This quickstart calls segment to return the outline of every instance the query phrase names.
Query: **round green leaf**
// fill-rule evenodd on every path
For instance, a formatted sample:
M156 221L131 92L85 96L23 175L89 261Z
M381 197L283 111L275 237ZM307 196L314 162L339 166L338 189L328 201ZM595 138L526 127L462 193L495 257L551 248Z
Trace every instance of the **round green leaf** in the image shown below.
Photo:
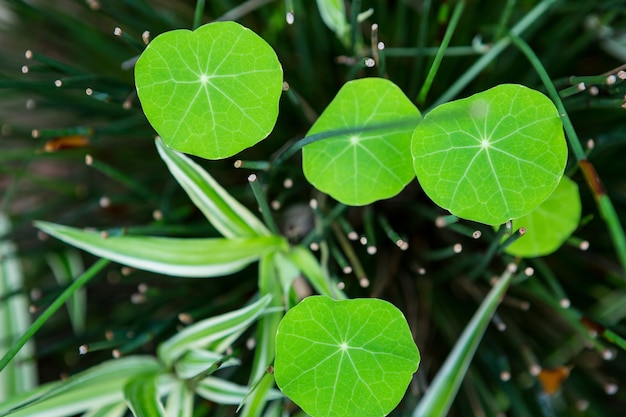
M384 416L393 410L402 398L420 360L419 352L414 342L406 320L400 311L390 303L377 299L357 299L336 301L324 296L311 296L287 312L279 325L276 338L276 355L274 371L278 387L307 413L313 417L367 417Z
M574 231L579 225L581 214L581 204L578 186L565 175L552 195L530 214L513 220L512 224L515 229L522 227L526 228L526 233L516 241L507 247L505 251L510 254L522 257L534 257L547 255L557 250Z
M255 144L266 137L272 130L278 116L278 103L282 89L282 69L274 51L267 43L252 31L234 22L217 22L202 26L194 31L174 30L159 35L149 44L136 63L135 76L137 92L147 118L157 132L170 147L180 151L210 159L217 159L229 157Z
M379 78L366 78L347 82L310 129L307 136L330 131L351 129L351 133L339 133L333 136L307 145L303 150L303 170L307 180L317 188L343 203L351 205L365 205L374 201L391 197L399 193L414 177L409 149L412 131L422 118L420 112L396 85L387 80Z
M557 110L551 101L541 93L520 85L505 84L463 99L441 105L429 113L414 131L411 151L413 156L415 173L426 194L437 204L459 217L492 225L497 225L530 213L553 192L562 177L567 157L567 148L561 123Z

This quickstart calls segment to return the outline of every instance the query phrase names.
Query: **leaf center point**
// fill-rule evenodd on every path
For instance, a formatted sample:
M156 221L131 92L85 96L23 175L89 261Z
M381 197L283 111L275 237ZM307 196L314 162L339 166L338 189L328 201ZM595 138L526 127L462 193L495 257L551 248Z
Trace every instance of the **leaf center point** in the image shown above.
M206 74L202 74L200 77L200 81L203 85L207 83L209 79L209 76Z
M346 342L342 342L340 345L340 349L345 352L346 351L347 351L349 346L348 345Z
M491 144L489 140L490 139L485 138L481 140L481 148L484 149L490 148Z

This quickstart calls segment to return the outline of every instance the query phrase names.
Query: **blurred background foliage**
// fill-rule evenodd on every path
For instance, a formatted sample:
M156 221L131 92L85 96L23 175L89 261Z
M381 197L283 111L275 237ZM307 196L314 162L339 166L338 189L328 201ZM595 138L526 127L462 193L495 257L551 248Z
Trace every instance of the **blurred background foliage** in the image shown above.
M1 0L0 11L0 211L9 216L13 227L1 238L16 244L26 281L18 292L28 294L33 314L66 288L51 269L50 254L89 265L95 260L39 235L30 223L36 218L79 227L100 227L118 234L122 227L137 233L184 236L216 235L168 173L154 148L154 133L143 116L134 89L132 67L144 44L142 37L147 30L150 38L173 28L192 28L195 1L99 0L28 1ZM450 416L623 416L626 409L626 353L619 335L626 338L626 275L617 261L607 229L571 157L568 172L581 188L583 220L572 241L548 257L520 261L520 275L483 340ZM415 180L398 197L363 208L346 208L340 216L345 228L369 239L368 244L349 242L354 253L349 274L339 255L327 264L331 273L342 277L350 297L373 296L388 299L405 312L423 356L420 368L398 413L412 409L489 288L489 278L500 273L511 258L506 255L485 256L496 235L490 228L468 222L435 225L446 215L427 200ZM284 147L301 138L343 84L351 78L384 75L400 86L411 99L416 98L448 23L454 1L402 0L345 2L375 11L358 29L358 47L352 52L324 25L314 1L293 0L295 23L288 26L284 14L292 2L260 0L241 1L217 0L207 2L202 22L233 18L258 33L276 50L290 88L281 101L281 115L269 139L236 157L245 160L271 160ZM174 332L187 320L233 310L256 288L255 266L233 276L208 280L170 278L114 266L86 288L86 306L70 315L64 311L56 314L37 336L34 356L42 382L77 372L119 353L152 352L157 341ZM523 34L561 90L577 84L570 76L596 76L612 72L626 62L626 2L619 0L559 0ZM624 224L626 215L624 83L608 86L599 77L587 83L586 90L565 99L565 105L584 144ZM450 47L465 47L464 55L446 55L425 103L416 103L424 112L510 28L540 2L532 0L468 0ZM305 183L297 156L276 170L260 174L282 226L297 240L337 205ZM501 83L519 83L545 91L532 67L514 47L508 47L460 93L463 97ZM233 168L234 158L223 161L198 161L238 198L253 207L255 201L247 187L248 170ZM384 56L374 69L361 65L362 58L371 56L372 23L378 23L377 39L385 44ZM330 228L320 237L334 249L347 250ZM404 252L388 236L392 228L410 245ZM206 415L226 415L235 411L205 404ZM320 206L314 212L307 208L310 198L317 198ZM89 344L90 353L80 356L78 346ZM84 317L84 325L76 327L74 315ZM246 370L232 378L245 380ZM366 245L377 248L369 255Z

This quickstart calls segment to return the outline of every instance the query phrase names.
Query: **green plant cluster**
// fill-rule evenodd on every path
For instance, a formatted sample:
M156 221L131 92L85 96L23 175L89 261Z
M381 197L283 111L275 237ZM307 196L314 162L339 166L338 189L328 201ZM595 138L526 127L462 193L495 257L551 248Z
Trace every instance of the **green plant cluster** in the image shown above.
M615 45L610 29L624 20L609 7L591 2L576 9L555 0L501 4L494 13L468 2L379 5L361 1L318 0L309 4L248 1L240 5L156 5L130 0L118 9L98 1L87 1L83 13L112 17L133 30L115 29L118 44L61 11L16 0L8 8L23 19L46 18L85 45L98 45L103 63L122 52L121 68L81 68L29 49L21 77L3 75L0 85L16 97L32 92L38 106L63 102L72 117L57 128L22 131L21 124L1 120L6 138L30 136L36 145L11 144L6 159L16 171L1 206L17 220L17 232L3 216L0 295L7 351L1 359L0 415L100 416L289 415L333 416L551 415L619 415L624 399L619 387L624 328L623 287L626 247L616 183L604 181L604 166L578 138L590 131L599 136L598 147L618 146L621 129L612 125L622 112L626 73L620 67L600 76L551 79L560 70L551 48L555 38L567 44L577 29L550 19L550 12L568 13L599 38L581 38L573 57L595 43ZM64 304L71 319L72 341L93 340L78 347L84 369L65 380L36 385L33 354L44 364L46 351L32 346ZM35 170L72 166L80 159L111 181L97 187L71 186L69 178L85 178L80 168L42 185L45 191L57 189L66 199L49 201L45 211L32 210L20 190L41 180ZM42 244L31 254L14 248L29 220L39 231L99 258L85 271L80 253L63 245L55 253ZM57 287L30 308L43 310L29 327L23 274L29 270L53 272ZM120 280L139 284L131 306L110 308L114 293L102 294L100 317L88 318L86 306L94 303L84 288L111 288ZM492 22L478 31L489 35L488 45L475 38L473 22ZM577 116L598 107L608 122ZM580 249L607 241L586 261ZM69 215L51 215L67 199L71 200ZM419 40L415 48L402 48L409 34ZM116 359L103 361L95 356L111 349ZM27 215L14 215L20 203L29 207ZM592 272L601 278L590 284L583 276ZM407 15L420 20L419 29L408 24ZM240 169L252 169L246 187ZM156 150L146 144L156 130ZM124 265L121 277L110 261ZM108 283L95 281L106 270Z

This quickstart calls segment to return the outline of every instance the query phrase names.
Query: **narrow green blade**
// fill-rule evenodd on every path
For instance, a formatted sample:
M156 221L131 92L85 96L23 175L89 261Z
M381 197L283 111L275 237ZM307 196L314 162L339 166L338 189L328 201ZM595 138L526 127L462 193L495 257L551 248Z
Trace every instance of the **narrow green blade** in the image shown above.
M446 417L449 410L467 371L476 350L488 325L513 277L514 268L510 265L488 294L468 324L433 381L426 393L413 413L412 417Z

